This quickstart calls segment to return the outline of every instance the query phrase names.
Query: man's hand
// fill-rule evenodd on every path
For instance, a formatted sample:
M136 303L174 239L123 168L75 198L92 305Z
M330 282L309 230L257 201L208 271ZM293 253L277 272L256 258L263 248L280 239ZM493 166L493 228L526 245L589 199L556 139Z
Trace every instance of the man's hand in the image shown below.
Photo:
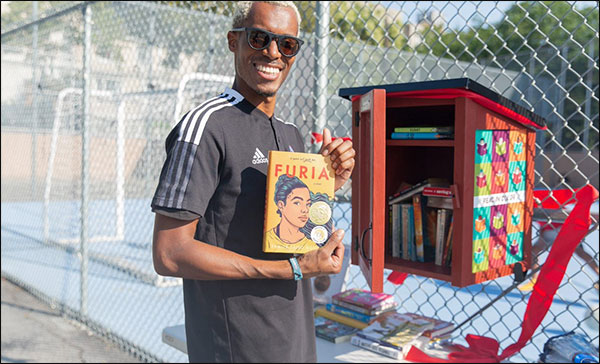
M336 174L335 179L335 191L341 188L351 176L355 163L355 151L353 148L351 141L338 138L332 141L331 132L326 128L323 129L323 141L320 153L324 156L329 155Z
M333 233L324 246L316 250L311 251L299 257L298 260L304 277L307 278L327 274L336 274L341 271L345 248L342 241L344 235L344 231L340 229Z

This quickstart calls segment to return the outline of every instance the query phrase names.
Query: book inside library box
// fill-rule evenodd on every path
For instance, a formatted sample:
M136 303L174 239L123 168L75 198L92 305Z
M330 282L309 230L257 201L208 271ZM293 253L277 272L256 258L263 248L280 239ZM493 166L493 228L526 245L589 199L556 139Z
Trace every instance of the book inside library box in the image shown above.
M529 269L531 262L531 224L533 201L535 129L545 129L545 120L485 87L468 79L447 80L341 89L340 96L352 99L353 143L357 153L353 179L352 263L359 265L373 291L383 290L383 268L447 281L461 287L512 274L515 269Z

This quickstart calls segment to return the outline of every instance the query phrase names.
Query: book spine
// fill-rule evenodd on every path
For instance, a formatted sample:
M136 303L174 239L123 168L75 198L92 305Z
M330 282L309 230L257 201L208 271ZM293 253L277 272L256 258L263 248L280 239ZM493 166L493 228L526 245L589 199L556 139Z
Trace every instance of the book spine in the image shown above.
M408 249L408 245L409 223L409 209L410 205L402 204L402 240L402 258L410 261L410 257Z
M437 139L449 139L454 136L450 133L443 133L413 132L395 132L391 134L391 139L401 140L408 139L418 139L422 140Z
M395 129L394 127L394 132L401 133L451 133L455 130L454 129L453 127L396 127Z
M417 260L416 253L416 245L415 241L416 241L414 213L414 206L410 205L409 210L409 231L408 240L410 260L412 261L416 261Z
M401 351L390 347L384 346L377 342L364 338L363 338L356 335L351 338L351 344L368 350L377 353L396 359L402 359L403 357Z
M397 204L392 205L393 211L393 218L392 247L392 256L397 258L401 257L400 243L401 227L400 223L401 219L401 205Z
M359 306L334 298L332 298L332 303L339 306L364 314L368 316L373 316L389 310L396 307L396 303L394 301L385 303L386 304L376 306L372 308L367 308Z
M329 319L355 328L362 329L368 326L368 324L336 313L328 311L325 307L320 307L315 310L315 315L324 317Z
M450 188L440 187L434 187L428 186L430 187L425 187L422 192L423 195L426 196L447 197L450 198L452 197L452 192Z
M444 209L439 209L437 215L436 239L435 262L436 265L441 266L442 264L443 251L445 243L444 235L446 227L446 221L447 211Z
M423 228L423 222L421 204L421 195L413 195L414 220L415 234L415 239L416 253L417 261L424 262L424 251Z
M443 265L445 266L449 266L450 264L450 259L451 255L453 230L454 222L454 215L452 215L450 219L450 222L446 239L445 243L443 256L442 261Z
M366 323L370 323L374 316L370 316L350 309L345 307L334 304L327 304L326 309L331 312L351 318Z

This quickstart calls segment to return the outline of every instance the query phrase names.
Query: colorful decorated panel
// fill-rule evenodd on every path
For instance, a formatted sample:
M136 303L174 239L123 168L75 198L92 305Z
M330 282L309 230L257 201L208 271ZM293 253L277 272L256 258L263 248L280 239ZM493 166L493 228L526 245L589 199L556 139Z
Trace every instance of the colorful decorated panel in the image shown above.
M523 260L523 215L525 207L525 179L526 165L525 150L526 136L524 132L504 130L476 130L474 192L473 239L472 273L477 273L515 263Z

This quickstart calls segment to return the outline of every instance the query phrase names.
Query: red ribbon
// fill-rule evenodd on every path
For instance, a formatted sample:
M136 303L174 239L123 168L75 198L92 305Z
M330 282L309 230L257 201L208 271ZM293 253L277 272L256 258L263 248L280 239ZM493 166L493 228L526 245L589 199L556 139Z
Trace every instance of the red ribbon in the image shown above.
M470 334L465 338L470 347L455 344L457 350L448 354L448 359L434 358L429 356L414 346L410 350L404 359L416 362L443 362L454 363L459 362L463 363L474 362L499 362L515 354L526 345L545 316L551 305L555 294L563 278L570 259L579 243L587 234L591 222L590 213L590 207L599 194L597 190L591 185L587 185L576 192L577 202L558 234L547 258L541 269L528 302L521 327L521 335L517 341L506 348L502 353L498 355L499 343L494 339Z
M322 142L323 138L322 134L314 132L311 132L312 137L311 138L311 144L320 143ZM345 141L348 140L353 140L349 137L332 137L332 141L336 139L340 138Z

